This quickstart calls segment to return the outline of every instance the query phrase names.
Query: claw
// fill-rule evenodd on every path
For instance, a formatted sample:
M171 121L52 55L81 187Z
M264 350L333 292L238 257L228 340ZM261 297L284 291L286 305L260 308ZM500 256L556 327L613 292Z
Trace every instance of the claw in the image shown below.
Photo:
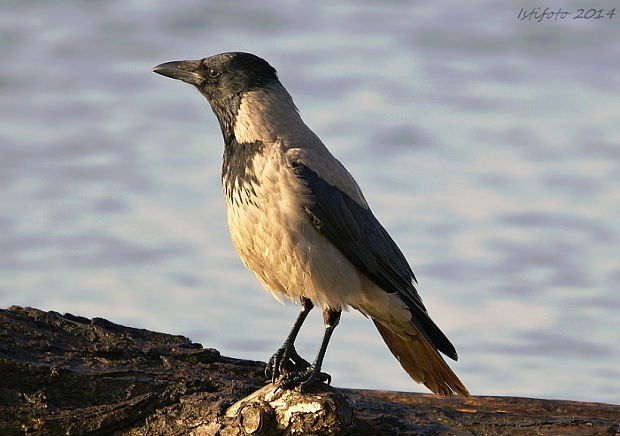
M275 392L284 389L290 389L299 386L300 391L303 392L309 387L317 383L322 382L327 384L331 384L331 377L328 373L321 372L319 368L314 365L310 365L307 369L297 372L291 372L283 376L279 382Z
M265 375L268 380L271 379L272 383L278 376L279 368L281 359L284 352L284 348L280 348L272 355L267 363L265 370Z
M266 378L273 383L284 373L296 373L305 370L310 367L310 363L298 355L293 345L289 347L283 347L277 350L271 358L270 358L265 370Z

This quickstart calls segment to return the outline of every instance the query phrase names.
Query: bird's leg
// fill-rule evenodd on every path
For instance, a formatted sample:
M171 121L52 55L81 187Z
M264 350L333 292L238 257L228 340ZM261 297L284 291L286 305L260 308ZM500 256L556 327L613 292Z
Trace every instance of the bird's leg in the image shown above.
M294 342L305 319L314 306L311 300L302 297L301 302L301 310L288 336L283 344L270 359L265 370L266 377L273 382L281 375L283 371L300 371L304 370L310 366L309 362L299 356L294 347Z
M320 348L315 359L314 363L304 370L295 373L291 372L283 377L278 386L278 389L289 389L298 385L301 391L310 386L318 382L331 382L331 377L328 373L320 372L327 347L333 331L338 324L342 312L327 308L323 308L323 314L325 329Z

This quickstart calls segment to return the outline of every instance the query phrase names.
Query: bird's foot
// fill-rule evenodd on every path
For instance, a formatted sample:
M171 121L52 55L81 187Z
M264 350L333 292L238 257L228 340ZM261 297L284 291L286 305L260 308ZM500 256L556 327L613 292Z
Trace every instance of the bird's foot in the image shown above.
M279 382L276 391L283 389L290 389L299 386L300 391L303 392L309 387L319 382L330 384L331 382L331 376L328 374L320 371L320 368L313 364L303 371L295 372L291 372L283 376Z
M270 379L273 384L283 373L298 373L304 371L311 366L309 362L299 356L294 347L294 346L287 347L283 346L270 358L265 370L265 374L268 380Z

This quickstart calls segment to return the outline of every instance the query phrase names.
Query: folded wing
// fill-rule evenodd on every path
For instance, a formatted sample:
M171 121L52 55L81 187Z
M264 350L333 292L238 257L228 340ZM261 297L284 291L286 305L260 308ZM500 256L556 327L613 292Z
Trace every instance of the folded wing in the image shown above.
M335 245L349 260L355 266L383 290L390 293L397 293L407 305L412 314L412 322L416 328L433 347L453 359L457 360L457 353L454 347L429 316L414 285L415 277L403 254L387 232L369 209L361 205L338 188L328 183L304 163L294 162L293 169L309 190L308 198L304 200L306 214L317 230Z

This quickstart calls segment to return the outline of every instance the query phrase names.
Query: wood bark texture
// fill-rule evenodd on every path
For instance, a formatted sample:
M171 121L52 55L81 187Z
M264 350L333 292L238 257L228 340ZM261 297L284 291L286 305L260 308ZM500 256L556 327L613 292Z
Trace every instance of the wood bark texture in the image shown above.
M445 398L428 394L345 389L319 385L312 392L302 393L292 390L274 392L274 386L264 383L264 363L223 357L217 350L203 347L184 337L121 326L100 318L87 319L83 317L14 306L0 312L0 435L121 435L125 436L202 435L447 435L620 435L620 405L507 397Z

